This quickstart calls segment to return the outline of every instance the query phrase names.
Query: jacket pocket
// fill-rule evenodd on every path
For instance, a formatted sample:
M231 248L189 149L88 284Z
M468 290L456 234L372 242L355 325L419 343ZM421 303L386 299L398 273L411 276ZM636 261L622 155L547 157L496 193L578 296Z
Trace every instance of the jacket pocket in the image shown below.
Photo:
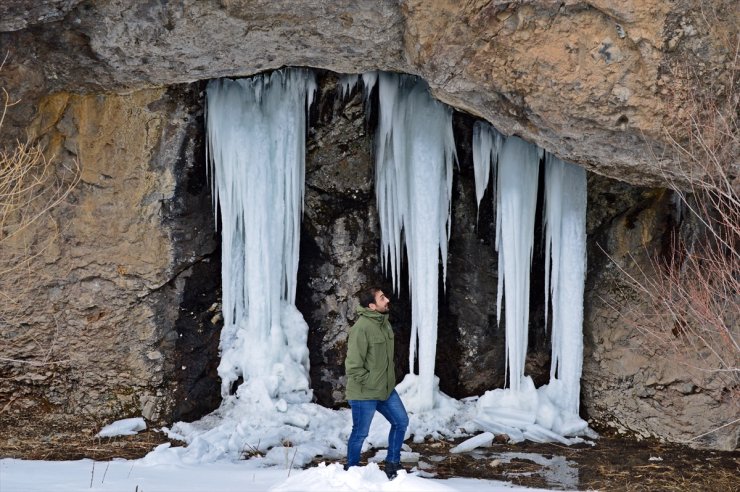
M387 368L387 354L386 350L388 340L381 334L368 337L368 356L366 362L369 373L365 387L372 389L377 389L385 384L385 375Z

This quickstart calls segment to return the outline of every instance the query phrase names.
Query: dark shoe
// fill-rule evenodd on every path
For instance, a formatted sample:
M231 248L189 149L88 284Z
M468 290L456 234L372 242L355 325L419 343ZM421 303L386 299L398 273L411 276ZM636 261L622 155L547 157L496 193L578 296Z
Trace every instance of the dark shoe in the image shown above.
M393 480L397 475L398 470L405 470L400 463L386 462L384 464L384 470L389 480Z

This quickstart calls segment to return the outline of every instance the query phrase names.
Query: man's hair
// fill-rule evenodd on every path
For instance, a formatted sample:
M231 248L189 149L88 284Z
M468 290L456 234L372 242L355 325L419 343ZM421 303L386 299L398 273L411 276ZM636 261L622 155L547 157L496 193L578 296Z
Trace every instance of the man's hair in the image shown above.
M359 296L359 300L362 307L369 307L370 303L374 304L377 302L375 297L377 292L383 290L379 288L375 286L363 289Z

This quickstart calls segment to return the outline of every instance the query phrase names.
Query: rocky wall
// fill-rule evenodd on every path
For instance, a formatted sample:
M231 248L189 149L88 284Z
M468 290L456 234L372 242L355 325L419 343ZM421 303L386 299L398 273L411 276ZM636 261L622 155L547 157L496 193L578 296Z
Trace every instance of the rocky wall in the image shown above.
M2 293L13 298L15 318L4 318L0 332L0 390L1 424L12 425L37 417L61 420L67 425L94 428L112 419L142 414L153 423L196 418L217 406L219 400L217 379L220 279L219 250L203 159L202 83L121 95L57 93L39 100L29 130L55 157L59 170L79 162L81 181L57 208L0 251L0 264L22 264L2 277ZM622 315L644 309L644 299L626 287L617 265L646 265L645 247L660 248L673 225L673 203L664 190L636 187L592 174L589 178L589 271L586 300L583 411L595 424L682 442L732 420L738 409L730 388L720 378L679 367ZM322 71L320 92L312 112L308 143L306 195L297 303L309 323L312 385L318 402L331 406L342 405L344 343L360 287L376 282L391 290L378 265L378 224L374 204L372 146L373 110L368 117L358 92L343 100L336 92L336 76ZM440 290L440 340L437 363L442 389L456 398L476 394L503 384L503 328L495 325L496 258L494 254L490 189L478 212L475 202L469 141L474 117L458 113L454 119L459 161L455 174L447 291ZM543 383L549 370L540 281L533 284L528 373ZM393 299L393 322L398 331L397 374L406 373L410 311L404 287ZM694 443L727 449L737 445L737 427L730 426ZM534 276L541 277L541 252L535 252Z
M582 382L582 411L593 425L614 430L623 434L662 439L694 446L728 450L737 450L740 434L740 426L737 421L740 405L736 375L723 370L712 351L718 351L731 364L738 356L711 326L691 326L702 338L686 334L680 324L675 324L665 306L671 305L669 299L659 297L655 303L642 289L654 289L661 282L656 275L656 269L671 251L673 238L681 236L691 245L700 237L701 224L680 202L674 193L666 190L634 187L615 181L591 176L589 180L589 265L584 308L584 362ZM728 299L718 301L736 305L737 293L728 293Z
M697 95L722 102L733 89L738 13L734 0L636 0L609 2L602 0L436 1L420 0L357 2L346 0L186 0L123 2L112 0L59 1L11 0L0 5L0 53L9 53L0 84L14 87L17 96L32 104L45 94L63 91L94 93L128 92L226 76L245 76L285 66L307 66L351 74L384 69L423 76L440 100L485 119L506 134L516 134L568 160L605 175L635 183L662 183L669 175L685 181L686 176L664 152L671 147L665 128L679 137ZM24 126L30 111L18 107L9 116L9 124Z
M0 264L16 266L3 272L0 283L2 293L13 302L5 303L0 320L0 401L4 422L28 419L55 419L70 427L96 427L113 419L141 415L156 424L190 413L194 395L199 414L218 405L218 397L200 395L200 380L212 378L216 353L209 365L191 365L192 353L204 343L191 341L193 332L206 339L219 331L211 320L215 314L203 315L217 300L216 283L193 282L194 277L218 279L220 267L204 167L201 96L198 85L141 91L126 96L55 94L44 99L29 131L43 142L58 174L66 168L65 180L80 179L60 204L17 236L2 241Z

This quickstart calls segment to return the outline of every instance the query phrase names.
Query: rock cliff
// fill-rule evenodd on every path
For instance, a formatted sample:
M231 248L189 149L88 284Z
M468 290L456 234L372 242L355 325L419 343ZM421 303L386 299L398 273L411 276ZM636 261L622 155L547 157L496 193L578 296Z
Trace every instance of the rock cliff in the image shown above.
M506 134L516 134L560 156L600 173L635 183L659 182L679 172L665 156L666 128L687 117L681 106L696 87L680 76L689 71L717 97L726 97L735 63L732 36L737 34L738 12L732 0L695 1L643 0L608 2L601 0L525 0L510 2L483 0L468 2L410 0L366 2L312 0L308 1L194 0L126 2L49 0L42 2L14 0L0 6L0 52L9 54L2 85L13 89L14 95L32 105L40 94L64 91L95 93L122 92L227 76L243 76L284 66L306 66L346 73L386 70L416 74L428 81L435 95L446 103L484 118ZM33 109L18 109L18 122L27 120Z
M586 299L583 411L596 424L679 442L714 429L737 414L736 392L717 376L680 369L619 313L643 310L645 301L623 284L618 268L644 268L673 225L670 195L658 186L691 170L677 169L667 152L669 132L689 116L683 104L698 89L721 99L726 97L733 59L723 39L736 34L738 10L732 1L470 1L382 1L149 0L135 3L100 0L10 0L0 4L0 55L8 54L0 79L13 101L3 123L0 146L12 146L16 138L40 142L60 170L79 164L80 181L66 200L0 250L0 266L14 265L0 275L0 290L13 316L0 309L0 423L6 430L32 419L91 430L112 419L140 414L157 423L196 418L219 405L217 374L220 296L219 241L204 164L203 80L226 76L244 76L285 66L308 66L343 73L388 70L416 74L428 81L435 96L461 110L454 117L460 167L456 169L447 292L440 301L440 346L437 364L443 390L457 397L478 394L503 382L503 336L495 321L496 257L493 253L490 189L479 212L475 206L469 143L474 118L485 118L504 133L518 135L589 169L589 269ZM297 303L310 325L312 384L318 402L341 406L343 382L342 356L357 287L385 280L377 264L378 226L373 196L371 112L369 121L358 93L344 100L335 91L336 75L324 71L308 137L307 186ZM528 374L545 378L549 370L547 338L542 336L543 301L534 293ZM740 429L736 424L693 444L726 449L736 448ZM406 292L394 298L394 322L403 331L411 314ZM405 372L406 347L399 341L399 374Z

